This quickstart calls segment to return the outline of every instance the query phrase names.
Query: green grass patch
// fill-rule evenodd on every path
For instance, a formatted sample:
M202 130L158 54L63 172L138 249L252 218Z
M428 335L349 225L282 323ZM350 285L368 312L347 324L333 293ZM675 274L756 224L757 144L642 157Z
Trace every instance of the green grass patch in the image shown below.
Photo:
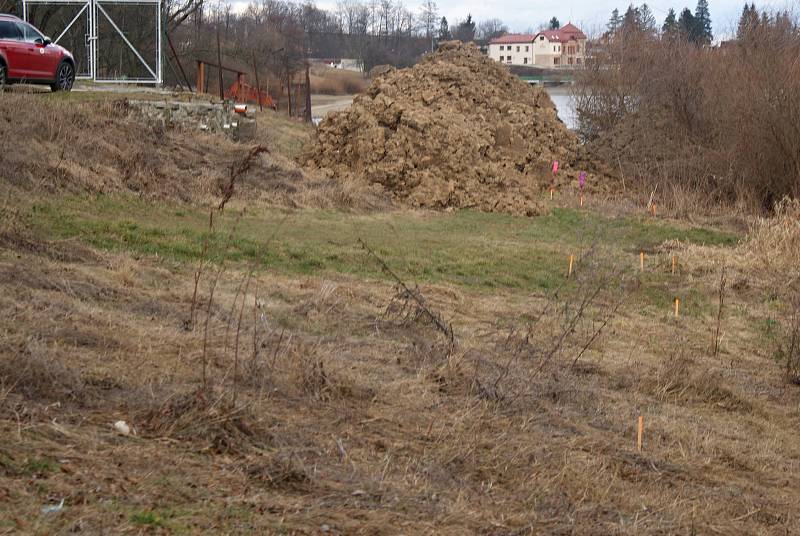
M181 262L197 261L204 256L204 244L209 243L209 256L219 262L224 258L234 263L255 260L260 267L288 274L317 275L340 273L366 278L383 278L379 265L357 244L360 237L402 277L419 282L443 282L481 289L550 289L562 283L570 252L579 257L591 248L602 248L608 261L635 264L637 251L649 249L668 239L727 246L738 241L738 236L705 228L681 228L633 218L610 218L589 212L557 208L544 217L528 218L464 210L451 214L406 211L366 214L353 214L330 210L287 211L276 209L253 209L241 216L229 211L216 219L216 233L208 233L208 212L184 205L145 201L129 196L98 197L70 198L30 207L29 220L43 236L53 239L78 239L99 249L130 252L136 255L154 255Z
M34 475L44 475L58 471L59 465L51 460L32 458L27 460L21 467L21 471L25 474Z
M137 512L131 515L131 522L137 525L144 525L154 527L165 527L165 520L155 512L149 511L144 512Z

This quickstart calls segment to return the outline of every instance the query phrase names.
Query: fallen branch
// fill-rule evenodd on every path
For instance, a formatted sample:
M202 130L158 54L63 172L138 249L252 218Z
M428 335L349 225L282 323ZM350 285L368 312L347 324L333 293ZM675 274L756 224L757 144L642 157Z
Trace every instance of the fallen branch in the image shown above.
M381 268L383 272L390 276L395 282L398 287L401 288L406 296L416 302L419 309L448 340L452 345L455 341L453 329L451 325L442 319L440 315L430 310L426 303L420 298L419 294L411 289L388 265L385 261L381 258L359 237L358 242L368 255L374 258Z

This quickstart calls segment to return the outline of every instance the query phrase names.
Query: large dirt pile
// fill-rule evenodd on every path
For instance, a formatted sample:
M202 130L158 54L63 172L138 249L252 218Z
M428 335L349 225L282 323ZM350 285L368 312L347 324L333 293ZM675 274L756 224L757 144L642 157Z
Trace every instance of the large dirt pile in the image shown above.
M577 154L577 139L557 117L555 108L546 92L523 82L511 74L506 67L483 55L473 44L443 43L437 52L425 58L411 69L391 70L377 77L366 93L357 97L349 110L329 115L319 126L316 140L304 156L307 165L323 169L332 176L355 175L367 181L381 184L398 199L414 206L435 208L466 207L523 214L535 214L550 183L550 167L553 160L560 161L559 182L574 179L578 172L572 169Z

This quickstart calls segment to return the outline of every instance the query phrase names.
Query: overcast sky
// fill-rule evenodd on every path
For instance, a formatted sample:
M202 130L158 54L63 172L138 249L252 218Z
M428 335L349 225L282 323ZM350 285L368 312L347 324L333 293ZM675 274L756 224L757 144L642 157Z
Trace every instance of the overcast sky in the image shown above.
M555 15L563 25L570 20L588 34L596 34L604 27L615 7L624 12L629 3L612 0L537 0L532 2L528 0L437 0L440 13L451 23L458 19L464 19L469 12L478 21L491 18L498 18L503 20L513 32L523 32L530 28L536 29ZM744 4L744 0L708 0L714 30L715 38L725 37L735 26ZM674 8L678 14L685 6L694 11L697 0L653 0L647 2L654 14L660 27L670 7ZM766 8L785 9L798 4L798 0L754 0L758 9ZM327 9L335 9L336 4L335 0L325 0L316 2L319 7ZM417 0L405 0L408 9L417 10L421 2Z

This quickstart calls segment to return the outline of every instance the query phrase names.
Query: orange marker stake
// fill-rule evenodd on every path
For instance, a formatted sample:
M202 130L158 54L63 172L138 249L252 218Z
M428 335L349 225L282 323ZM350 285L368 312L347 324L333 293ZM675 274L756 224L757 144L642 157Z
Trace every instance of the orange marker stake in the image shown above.
M637 449L640 453L642 451L643 437L643 416L640 415L638 418L637 437Z
M582 194L580 197L580 207L583 207L584 203L584 197Z
M672 257L672 274L674 275L676 271L676 257L674 254Z
M568 273L568 277L571 277L573 271L574 255L570 255L569 258L569 264Z
M679 317L680 299L681 298L676 297L675 299L674 312L675 317L677 318Z
M550 189L550 198L552 201L554 194L554 189L552 186Z
M642 250L640 253L640 271L643 272L644 270L644 253Z

